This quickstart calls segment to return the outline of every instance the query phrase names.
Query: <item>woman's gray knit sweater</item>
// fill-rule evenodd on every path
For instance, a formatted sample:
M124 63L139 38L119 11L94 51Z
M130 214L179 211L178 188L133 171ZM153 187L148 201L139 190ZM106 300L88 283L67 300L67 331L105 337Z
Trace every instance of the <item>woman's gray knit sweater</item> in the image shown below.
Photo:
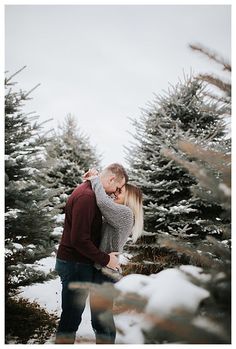
M100 181L99 177L94 177L90 179L93 191L95 192L97 204L104 218L102 229L102 237L99 249L104 252L108 253L113 252L122 252L124 246L128 238L131 233L134 222L134 218L132 210L128 206L120 204L115 203L112 198L107 195Z

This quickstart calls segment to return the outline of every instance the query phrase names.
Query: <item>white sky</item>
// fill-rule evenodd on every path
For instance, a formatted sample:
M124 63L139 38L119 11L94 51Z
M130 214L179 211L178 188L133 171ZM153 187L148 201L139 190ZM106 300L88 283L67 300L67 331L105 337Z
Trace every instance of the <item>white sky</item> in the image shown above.
M47 128L56 127L68 113L75 115L81 130L90 137L91 143L97 147L98 152L103 153L103 165L113 162L121 162L125 165L123 144L128 146L132 138L127 131L134 131L129 118L138 118L141 114L140 109L146 106L148 101L152 101L154 92L158 94L167 89L169 83L174 84L183 76L183 70L188 74L192 68L194 72L211 72L220 74L218 66L199 54L195 53L188 48L188 43L199 43L216 51L230 61L231 55L231 9L229 5L96 5L7 5L5 20L5 69L12 73L27 64L27 68L16 77L19 87L27 91L38 83L42 84L32 95L33 99L27 103L25 110L37 112L40 116L39 122L53 117L53 121L47 124Z

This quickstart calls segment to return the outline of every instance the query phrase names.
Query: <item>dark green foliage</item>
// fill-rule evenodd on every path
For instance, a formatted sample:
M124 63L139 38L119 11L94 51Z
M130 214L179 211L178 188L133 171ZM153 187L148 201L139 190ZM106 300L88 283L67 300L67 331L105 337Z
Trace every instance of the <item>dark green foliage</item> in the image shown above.
M31 303L23 298L19 298L18 300L9 298L6 302L5 313L5 320L6 344L11 344L13 340L14 344L27 344L30 339L30 344L44 344L46 340L50 337L55 330L57 325L57 316L48 313L36 303Z
M75 187L82 182L82 176L90 167L98 167L99 163L98 157L94 148L90 145L89 138L83 135L79 130L76 118L69 114L65 119L64 123L54 135L47 145L47 163L48 165L47 174L49 182L52 188L60 188L64 194L57 199L58 203L63 203L68 195L72 192Z
M46 273L42 271L38 270L35 269L31 266L26 265L18 260L17 261L17 256L16 259L17 264L13 264L9 266L8 267L6 271L6 277L8 281L6 285L6 293L13 294L20 288L18 287L27 286L28 286L35 283L42 283L48 280L50 280L58 276L57 275L54 271L53 271L49 273ZM20 254L20 258L22 257Z
M160 318L158 313L152 316L153 325L152 329L144 330L145 344L183 343L188 344L229 344L231 340L231 235L230 227L231 213L231 143L225 125L225 116L229 117L231 108L230 85L207 74L188 79L169 90L165 96L160 96L145 110L139 121L134 121L136 128L135 141L132 147L128 149L128 157L131 167L130 176L142 189L144 194L145 226L146 231L136 244L126 244L126 251L134 256L124 270L125 274L138 273L147 275L184 264L200 267L210 276L208 283L192 278L191 282L210 291L210 297L203 301L196 314L190 314L186 311L174 313L166 318ZM212 84L223 91L223 95L215 96L204 83ZM230 64L224 64L226 70L231 71ZM150 315L143 309L145 315L149 321Z
M207 190L203 190L199 185L193 171L189 173L188 169L174 161L174 157L168 158L162 149L177 153L180 140L191 139L194 145L198 142L205 145L210 144L210 149L221 149L228 142L224 140L224 123L221 118L221 112L212 101L206 101L202 84L191 78L175 87L165 96L156 98L149 110L145 111L140 121L136 123L136 133L134 137L137 142L130 151L128 156L131 165L130 176L142 189L144 196L145 228L148 232L134 245L127 246L128 251L134 255L131 262L125 268L125 273L140 273L149 274L158 272L164 269L184 264L192 264L200 267L205 266L202 259L196 252L201 241L208 243L206 237L210 235L222 239L226 238L229 220L220 202L217 202L212 194L207 195ZM171 236L185 248L177 252L175 247L161 246L158 237L167 238ZM194 157L191 153L188 160L193 163ZM150 241L152 233L154 240ZM211 136L211 143L207 140ZM183 150L180 155L182 160ZM205 194L200 196L200 192Z
M36 261L49 256L54 252L60 235L53 230L59 225L57 216L64 204L67 196L82 180L82 175L89 167L98 166L98 161L94 149L90 146L88 138L78 132L74 117L68 116L60 132L53 136L43 134L42 125L38 124L36 119L30 114L26 115L23 110L23 105L29 98L29 93L16 89L11 77L7 77L5 83L6 90L5 103L5 169L6 173L5 204L5 245L6 249L5 262L6 320L6 341L25 344L28 340L32 340L36 343L43 343L55 328L56 318L48 314L35 303L29 303L23 299L15 300L12 296L17 293L18 287L45 281L55 277L54 272L45 273L33 265Z
M212 230L209 226L212 214L214 219L220 215L222 210L214 203L206 202L192 195L192 190L197 184L196 179L185 170L165 157L161 152L163 147L175 150L177 141L186 137L194 142L198 141L204 144L210 136L212 148L220 146L224 132L224 124L221 118L221 110L216 109L213 102L206 101L203 93L204 89L202 85L192 77L170 89L166 96L158 96L149 109L144 110L140 121L134 121L136 128L135 140L136 144L128 150L128 159L131 166L130 177L142 188L144 196L145 224L145 230L154 232L160 230L176 235L183 235L203 237ZM219 230L216 221L214 231ZM206 218L206 208L208 213Z
M145 331L144 329L145 343L143 344L165 344L169 343L182 344L231 344L227 336L222 336L219 334L209 332L207 329L201 328L191 323L192 319L192 314L181 314L170 318L161 320L157 320L151 331Z
M16 283L17 272L12 280L13 270L18 268L18 263L22 264L33 263L40 258L49 256L55 249L55 245L52 234L56 223L54 217L58 211L54 208L50 207L50 202L56 192L48 188L43 172L46 166L45 159L45 147L44 149L45 138L42 132L42 126L23 112L23 105L29 98L27 93L17 89L12 81L12 77L7 77L5 81L5 87L6 91L5 100L5 169L6 175L5 198L5 236L6 258L6 288L7 292L11 292L11 286ZM28 283L31 282L29 277Z
M160 233L157 234L153 233L146 233L139 239L137 244L127 243L125 248L128 252L132 254L132 259L127 265L123 266L122 270L124 275L127 275L133 273L149 275L155 273L162 271L163 269L170 268L184 264L189 264L191 259L188 255L180 252L176 254L176 251L163 246L158 242Z

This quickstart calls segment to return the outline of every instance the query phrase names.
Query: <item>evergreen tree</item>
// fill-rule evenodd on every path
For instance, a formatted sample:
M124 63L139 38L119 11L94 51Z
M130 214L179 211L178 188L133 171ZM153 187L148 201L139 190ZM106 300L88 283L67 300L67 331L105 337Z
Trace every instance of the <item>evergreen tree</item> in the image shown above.
M25 114L23 110L23 103L29 99L29 95L32 90L28 93L15 89L15 84L12 79L16 74L5 78L5 84L6 91L5 98L5 168L6 176L5 199L5 236L6 258L6 298L19 286L28 284L45 278L44 272L37 271L29 265L42 258L50 255L54 248L54 244L52 234L55 224L54 215L58 212L50 207L50 199L55 193L48 188L44 178L41 174L45 164L45 159L44 138L42 134L42 126L35 121L35 117Z
M63 207L66 199L71 193L76 186L82 182L82 176L86 170L92 167L98 167L100 160L96 153L95 149L90 145L89 138L81 133L78 127L76 118L69 114L67 115L63 124L58 130L53 136L47 145L47 162L48 166L47 173L48 180L51 187L61 189L62 194L53 200Z
M210 132L207 136L207 124L203 125L201 134L195 133L195 127L183 129L178 122L175 133L164 127L159 117L155 127L150 119L152 115L151 111L137 130L139 145L133 148L137 151L136 157L132 159L132 172L137 182L143 184L145 196L147 212L150 212L150 198L155 188L160 189L155 183L154 171L161 172L160 159L166 165L165 170L172 168L172 173L176 175L176 167L183 170L184 183L189 190L190 198L187 203L194 203L197 210L192 213L193 224L197 224L196 218L199 222L199 226L205 234L198 233L197 241L193 242L190 234L173 234L172 230L163 229L153 233L145 232L138 245L126 245L127 250L132 252L134 256L126 269L126 273L139 272L147 274L154 273L168 267L175 267L180 264L190 264L202 267L204 273L208 274L209 278L207 282L201 282L193 278L192 282L197 285L209 290L211 296L201 304L196 314L189 314L182 311L160 320L159 313L153 315L153 329L143 331L146 344L153 343L194 343L223 344L231 342L231 236L230 226L231 206L231 157L230 140L225 133L224 118L230 116L231 104L231 99L228 92L231 88L230 82L226 91L224 83L220 84L220 79L218 78L217 87L222 86L223 94L216 97L210 89L206 94L204 88L198 99L199 107L198 120L204 121L204 112L210 111L206 106L212 105L212 120L208 118ZM123 294L124 302L128 302L136 307L140 311L140 302L134 290L131 298ZM148 172L146 176L149 180L152 173L154 181L144 182L144 163ZM155 217L154 213L147 217L150 230L156 231L149 219ZM200 87L207 81L198 76L194 83L201 81ZM211 79L208 73L208 89L211 85ZM163 104L156 106L156 110L160 111ZM224 63L230 72L231 70L230 64ZM171 195L171 190L165 194L167 198ZM192 179L192 183L187 181L188 175ZM181 214L177 218L183 221L183 215ZM199 320L207 326L199 326ZM157 142L156 133L162 140ZM155 142L160 146L156 152ZM148 128L148 121L154 128ZM216 86L216 80L213 78L213 85ZM169 122L170 127L177 124ZM146 135L143 130L150 130ZM144 127L139 134L140 126ZM192 226L193 232L198 231ZM160 182L160 186L167 182ZM167 218L169 213L165 210ZM197 121L196 128L200 125ZM155 155L157 162L153 160ZM150 193L146 189L150 187ZM143 312L147 313L144 307ZM217 331L212 330L217 327Z
M203 195L193 195L201 190L195 176L187 171L185 167L179 165L174 160L166 157L163 150L167 149L172 152L180 151L178 145L181 140L208 149L211 153L224 151L230 147L229 140L225 139L226 130L224 117L229 111L229 100L225 103L218 99L210 97L206 92L207 88L200 78L191 77L171 87L165 96L156 96L155 101L144 110L139 121L133 120L136 129L134 145L127 149L127 157L131 167L130 178L142 188L144 196L145 231L138 244L127 246L127 250L135 255L132 261L126 268L127 273L135 271L148 274L161 270L166 267L190 262L189 256L161 247L157 242L160 235L165 236L169 235L195 244L195 248L208 235L224 238L229 221L220 203L216 201L213 195L206 197L206 190ZM179 156L184 156L184 150Z
M223 111L215 109L214 103L207 102L202 94L203 86L192 77L188 80L174 87L167 96L157 98L149 109L145 111L140 121L135 121L136 131L135 139L139 142L131 149L128 157L131 165L131 178L140 185L144 193L145 225L146 230L154 232L158 229L175 235L192 236L205 235L208 231L209 223L208 218L211 214L215 217L220 214L220 208L213 204L209 205L193 198L190 189L197 182L188 173L168 160L160 153L163 146L174 149L177 141L184 138L204 144L211 138L211 145L212 149L220 147L222 138L224 134L224 125L220 117ZM205 223L205 229L201 228Z

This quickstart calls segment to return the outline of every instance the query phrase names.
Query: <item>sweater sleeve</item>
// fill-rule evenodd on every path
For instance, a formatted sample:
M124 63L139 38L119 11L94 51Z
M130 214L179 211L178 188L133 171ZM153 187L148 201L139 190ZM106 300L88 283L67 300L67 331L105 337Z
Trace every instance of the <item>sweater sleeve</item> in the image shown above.
M133 214L130 208L124 205L115 203L106 193L102 185L98 176L97 176L90 179L93 191L94 191L96 196L97 204L102 214L110 225L116 228L122 228L127 225L127 221L133 223Z
M108 265L110 258L108 254L99 250L94 244L91 239L91 229L92 223L95 213L95 199L89 195L84 195L79 197L73 204L72 213L73 221L72 219L71 238L71 243L78 252L95 262L103 266Z

